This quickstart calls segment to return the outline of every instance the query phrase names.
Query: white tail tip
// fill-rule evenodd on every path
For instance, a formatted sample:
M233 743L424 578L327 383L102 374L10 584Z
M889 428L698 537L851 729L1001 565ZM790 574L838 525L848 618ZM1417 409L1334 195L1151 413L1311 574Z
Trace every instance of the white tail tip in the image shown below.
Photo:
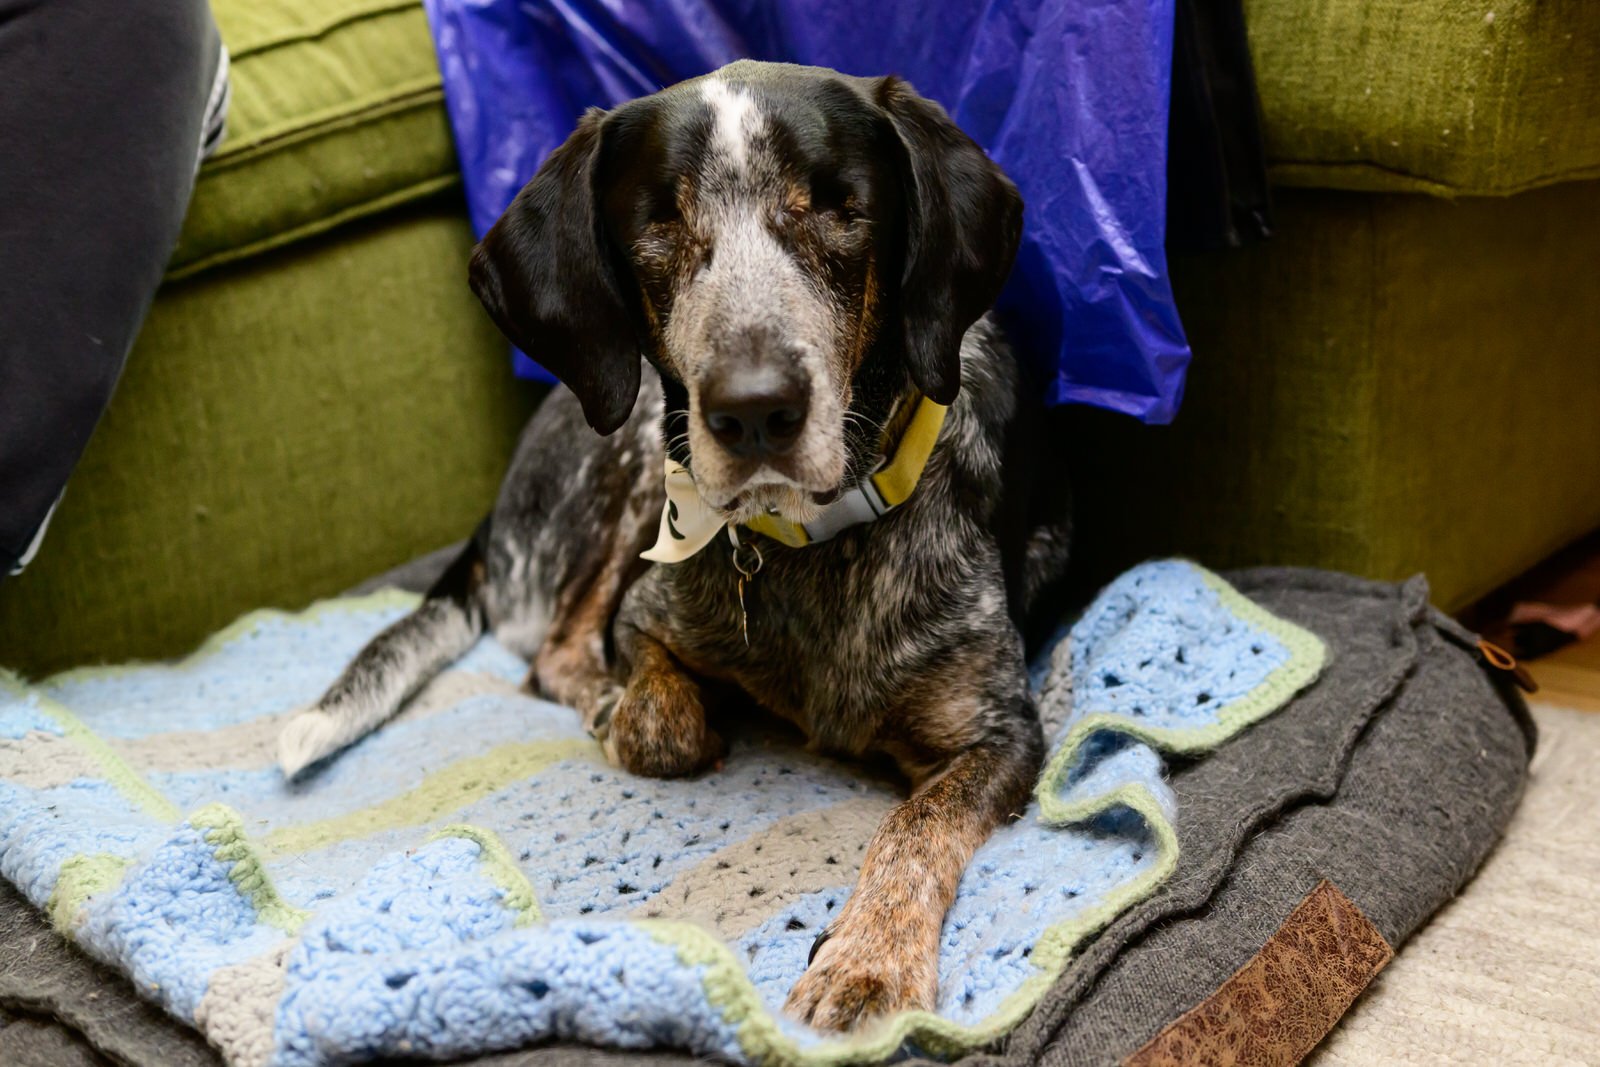
M335 717L315 708L297 712L282 728L277 740L277 760L286 778L292 778L309 765L335 752L345 743Z

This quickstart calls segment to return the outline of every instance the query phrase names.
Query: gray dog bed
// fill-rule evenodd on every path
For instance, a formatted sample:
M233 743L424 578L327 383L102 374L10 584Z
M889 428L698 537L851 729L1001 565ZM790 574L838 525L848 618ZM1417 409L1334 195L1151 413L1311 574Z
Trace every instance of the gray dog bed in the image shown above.
M1272 569L1228 574L1237 589L1266 609L1321 636L1329 652L1323 676L1278 712L1197 761L1173 767L1171 782L1178 797L1178 869L1157 893L1119 917L1084 948L1032 1015L998 1048L966 1057L965 1064L1163 1063L1246 1048L1263 1063L1295 1062L1314 1046L1389 954L1467 881L1499 836L1522 792L1535 735L1525 707L1499 674L1483 667L1474 637L1429 608L1423 580L1394 585L1305 570ZM217 1063L216 1054L193 1033L137 998L123 980L76 953L9 887L0 881L0 1024L0 1061L6 1064L96 1062L173 1065ZM608 1065L640 1062L641 1054L547 1047L478 1058L485 1065ZM415 588L426 584L441 562L434 556L385 579ZM1251 984L1259 985L1294 1010L1264 1009ZM663 1065L698 1062L673 1053L648 1057ZM1283 986L1285 952L1300 985Z

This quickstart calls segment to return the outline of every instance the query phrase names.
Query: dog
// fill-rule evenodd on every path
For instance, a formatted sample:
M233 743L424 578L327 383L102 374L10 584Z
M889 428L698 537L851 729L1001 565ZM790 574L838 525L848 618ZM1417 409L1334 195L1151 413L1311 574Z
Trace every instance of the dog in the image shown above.
M415 611L375 637L316 704L293 715L279 737L279 764L290 776L373 729L485 631L531 661L530 688L578 710L612 762L639 776L692 776L716 765L725 745L707 719L715 695L730 690L799 726L818 750L891 758L909 782L909 797L886 817L868 845L854 893L816 943L786 1010L820 1030L847 1031L906 1009L934 1008L941 926L969 857L999 823L1022 812L1040 767L1044 742L1027 682L1022 629L1029 607L1066 566L1069 536L1062 472L1035 454L1044 408L988 312L1009 274L1021 234L1022 202L1014 185L944 111L895 77L857 78L822 69L743 61L580 121L472 253L469 283L503 333L561 379L525 428L493 511Z

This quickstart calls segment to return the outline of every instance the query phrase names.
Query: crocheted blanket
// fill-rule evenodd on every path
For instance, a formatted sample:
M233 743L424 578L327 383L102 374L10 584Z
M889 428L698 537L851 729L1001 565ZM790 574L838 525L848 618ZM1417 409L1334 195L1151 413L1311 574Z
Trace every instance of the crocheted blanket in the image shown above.
M639 780L608 766L572 712L521 692L527 665L487 638L415 696L395 720L301 782L286 784L272 763L272 739L290 709L313 700L369 637L417 602L398 591L323 603L299 615L263 611L239 620L183 663L74 671L33 686L0 674L0 871L87 952L111 965L241 1066L345 1063L388 1056L453 1057L559 1037L621 1048L675 1047L741 1064L821 1064L878 1062L905 1049L949 1057L1000 1036L1027 1014L1084 939L1161 883L1175 865L1174 797L1162 780L1162 752L1198 753L1279 707L1322 668L1322 642L1258 608L1213 574L1185 562L1141 565L1107 587L1038 669L1040 702L1054 746L1029 813L997 832L972 861L944 927L937 1012L907 1014L860 1036L827 1038L784 1018L780 1009L817 933L849 895L867 839L898 793L858 767L808 753L778 728L735 736L723 768L690 781Z

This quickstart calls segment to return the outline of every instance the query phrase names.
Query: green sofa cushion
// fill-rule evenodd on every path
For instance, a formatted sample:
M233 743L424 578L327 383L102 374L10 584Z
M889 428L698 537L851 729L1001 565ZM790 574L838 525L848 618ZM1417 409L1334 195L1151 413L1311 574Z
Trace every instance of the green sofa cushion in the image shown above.
M1595 0L1245 0L1247 23L1260 91L1272 178L1280 184L1371 191L1416 191L1447 195L1503 195L1563 181L1600 176L1600 3Z
M1600 305L1600 273L1592 268L1600 238L1600 181L1560 185L1504 199L1472 198L1449 203L1427 196L1288 189L1278 196L1279 231L1272 240L1227 256L1173 256L1174 291L1196 356L1182 410L1171 427L1146 427L1125 416L1079 408L1075 420L1073 487L1077 504L1073 551L1080 574L1111 574L1144 557L1183 554L1217 567L1302 562L1393 580L1426 571L1436 604L1457 611L1600 524L1600 420L1594 416L1600 381L1590 309Z
M178 278L329 229L334 225L432 194L460 179L435 56L424 12L418 0L214 0L213 10L232 59L232 92L227 139L200 173L186 226L169 269Z

